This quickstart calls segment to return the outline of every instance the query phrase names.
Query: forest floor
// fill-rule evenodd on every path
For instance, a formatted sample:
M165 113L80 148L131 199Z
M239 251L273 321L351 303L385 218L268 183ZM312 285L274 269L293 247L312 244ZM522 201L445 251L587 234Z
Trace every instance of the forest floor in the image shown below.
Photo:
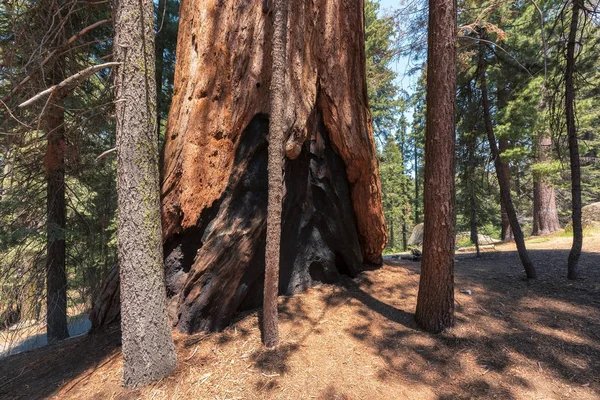
M560 235L529 240L528 245L540 277L536 282L526 282L513 244L500 245L476 259L473 253L458 254L456 266L456 326L439 336L419 331L413 320L419 277L419 264L408 261L387 261L381 269L366 272L354 280L346 279L338 285L323 285L298 296L280 299L280 321L281 347L270 352L261 346L257 312L246 313L224 332L189 336L175 333L178 355L178 366L174 374L148 387L136 391L121 388L122 359L117 329L69 340L65 343L0 359L0 398L121 399L419 399L600 399L600 234L586 237L580 264L582 280L566 281L566 261L571 239Z

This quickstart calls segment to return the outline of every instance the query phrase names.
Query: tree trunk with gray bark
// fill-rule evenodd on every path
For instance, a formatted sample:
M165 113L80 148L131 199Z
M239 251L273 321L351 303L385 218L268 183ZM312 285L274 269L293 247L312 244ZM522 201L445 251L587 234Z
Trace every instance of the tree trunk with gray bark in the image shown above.
M175 349L167 316L162 248L159 194L158 141L156 134L156 93L153 12L153 3L149 0L119 0L116 7L114 59L121 63L115 75L117 134L118 247L118 254L120 271L121 319L124 364L123 369L123 385L130 387L141 386L162 378L174 369L176 361Z

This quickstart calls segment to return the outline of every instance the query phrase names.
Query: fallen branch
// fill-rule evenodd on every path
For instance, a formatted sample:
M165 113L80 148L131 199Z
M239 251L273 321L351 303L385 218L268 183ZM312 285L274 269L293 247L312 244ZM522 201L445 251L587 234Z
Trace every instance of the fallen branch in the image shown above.
M54 92L61 90L71 90L90 76L100 70L113 67L121 64L117 62L110 62L107 63L91 66L67 78L58 84L51 87L37 94L28 100L22 103L17 107L21 108L26 107L37 101L41 98Z

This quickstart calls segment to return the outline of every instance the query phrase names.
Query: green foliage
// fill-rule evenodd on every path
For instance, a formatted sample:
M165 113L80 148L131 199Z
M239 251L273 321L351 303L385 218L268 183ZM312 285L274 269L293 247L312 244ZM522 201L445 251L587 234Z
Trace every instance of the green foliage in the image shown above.
M393 47L396 31L392 17L378 17L379 7L378 1L369 0L365 3L366 55L366 67L369 103L373 120L374 132L379 144L380 174L383 196L383 207L389 233L388 250L402 241L395 239L404 232L404 236L411 234L405 230L410 229L411 220L410 191L410 179L405 173L405 165L404 156L407 146L407 124L404 114L406 107L405 95L395 83L396 75L391 66L395 56L395 51Z
M393 39L396 34L392 18L386 17L378 17L379 2L375 0L368 0L365 4L365 38L366 60L366 70L369 104L373 121L374 133L382 144L397 129L399 116L405 108L404 96L395 82L396 75L390 66L395 56L393 46Z

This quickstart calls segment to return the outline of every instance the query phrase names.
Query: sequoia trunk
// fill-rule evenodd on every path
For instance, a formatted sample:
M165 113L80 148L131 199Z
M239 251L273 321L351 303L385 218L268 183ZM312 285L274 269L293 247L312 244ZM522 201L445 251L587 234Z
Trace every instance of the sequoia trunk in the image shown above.
M170 111L165 147L162 189L163 203L163 232L170 316L181 331L219 330L227 326L237 311L261 306L263 295L267 202L267 133L269 121L269 90L273 28L273 16L268 3L239 0L228 2L191 0L181 4L173 103ZM363 263L379 264L386 239L374 142L367 102L362 1L325 0L289 2L286 33L283 126L285 137L284 186L279 273L279 294L299 293L317 282L334 282L342 274L356 276L363 268Z
M455 118L456 84L456 4L454 0L429 0L429 20L426 110L426 124L424 197L424 223L423 254L415 320L425 331L436 333L454 325L454 268L455 234Z

